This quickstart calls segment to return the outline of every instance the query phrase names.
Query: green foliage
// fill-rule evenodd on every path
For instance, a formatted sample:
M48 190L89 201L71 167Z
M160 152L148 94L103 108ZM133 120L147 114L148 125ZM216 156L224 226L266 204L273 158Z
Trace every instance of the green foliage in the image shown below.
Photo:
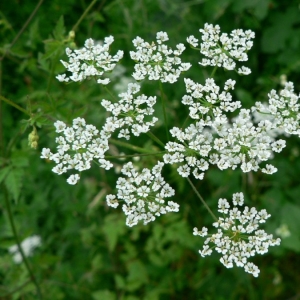
M212 208L216 208L218 198L230 196L233 192L244 191L247 195L247 205L265 209L273 215L266 230L274 234L280 226L286 225L290 235L282 239L282 246L256 260L262 270L259 279L251 278L239 269L225 269L220 265L217 255L202 260L198 252L203 242L192 235L193 227L210 226L211 218L191 189L171 167L167 170L171 185L176 187L176 201L182 206L179 213L159 218L153 225L126 228L123 213L108 209L105 203L105 194L113 192L116 178L114 173L95 168L83 175L83 183L74 187L66 184L65 179L51 172L53 165L39 159L42 147L51 147L53 142L53 122L58 119L70 123L73 118L83 116L96 126L106 118L100 106L101 99L110 99L107 91L87 82L80 84L60 84L54 77L64 71L60 63L66 47L80 47L88 36L100 41L109 34L115 37L114 50L123 49L127 52L122 62L126 68L122 76L130 76L132 72L128 51L132 50L131 40L138 35L151 41L157 31L168 31L171 45L183 41L190 33L199 38L199 30L205 22L219 24L225 32L238 28L249 28L256 32L255 45L248 64L254 74L238 82L235 97L249 107L258 99L265 99L271 88L280 88L280 74L297 83L295 87L299 93L300 54L299 9L298 1L265 1L213 0L209 1L149 0L138 1L126 0L97 1L79 25L73 38L69 33L92 1L45 1L20 37L11 44L36 6L35 1L27 2L23 9L16 9L20 1L13 0L0 3L0 94L27 111L27 115L2 100L0 104L0 226L0 299L38 299L36 289L24 264L16 264L7 249L16 243L10 225L5 200L10 202L16 227L21 240L35 234L41 236L42 244L28 260L45 299L146 300L175 299L286 299L298 296L300 275L295 266L299 263L300 239L299 139L291 139L282 156L274 157L274 163L280 171L270 177L252 174L245 176L237 172L212 169L197 187ZM176 88L166 85L169 104L176 110L184 88L181 82ZM35 126L39 137L37 150L28 147L28 136ZM210 72L200 67L189 74L190 78L200 81ZM184 118L185 111L177 109L175 114L169 116L169 122L178 122ZM191 49L187 49L186 59L196 65L198 61ZM150 95L158 95L158 91L146 85L142 89ZM220 72L216 80L227 78L227 72ZM119 154L124 150L120 145L111 150ZM145 150L155 147L144 142Z

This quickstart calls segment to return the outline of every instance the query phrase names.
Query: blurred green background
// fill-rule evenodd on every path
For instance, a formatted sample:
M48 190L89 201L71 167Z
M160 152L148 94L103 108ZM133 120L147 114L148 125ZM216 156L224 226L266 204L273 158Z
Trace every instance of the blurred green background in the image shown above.
M275 247L266 255L252 258L262 271L257 279L238 268L227 269L222 266L217 254L204 259L197 253L204 241L192 235L193 227L210 226L211 218L188 184L171 169L167 180L176 190L175 201L181 205L180 212L158 218L153 224L131 228L125 227L125 217L120 209L114 210L106 207L105 194L114 192L116 177L115 170L106 171L95 167L83 174L80 183L75 186L67 185L66 178L50 172L54 164L40 159L40 152L43 147L55 147L53 122L58 119L67 122L81 115L90 123L100 126L105 118L100 100L108 97L106 90L89 82L66 85L58 82L54 76L65 71L59 60L65 58L64 50L72 41L68 40L68 35L91 2L86 0L44 1L20 37L12 43L39 1L9 0L0 2L0 95L11 100L33 114L31 118L4 102L0 102L0 205L0 299L37 299L35 288L23 264L15 264L7 248L15 243L9 223L4 199L6 195L11 203L18 233L22 240L31 235L40 235L43 243L28 260L41 287L43 299L127 300L190 299L220 300L235 299L300 299L300 228L299 141L296 137L288 138L288 147L271 162L280 170L275 175L255 174L244 175L237 171L211 169L203 180L194 183L212 209L216 210L219 197L231 197L233 192L244 191L246 195L246 204L260 209L265 208L273 216L267 222L266 231L273 234L280 226L287 226L291 236L282 239L281 247ZM249 108L256 101L266 101L269 90L282 88L283 77L294 82L296 91L300 92L300 1L242 0L192 0L188 1L170 0L98 0L76 28L75 44L80 48L88 37L101 41L108 35L114 35L113 54L119 49L125 50L121 75L112 80L114 88L131 75L133 65L128 52L133 49L131 40L138 35L148 41L154 40L157 31L167 31L171 46L183 41L188 49L184 52L184 60L192 62L194 67L185 75L201 83L210 71L199 66L200 54L187 47L186 38L192 34L200 38L199 29L206 23L219 24L224 33L238 28L255 30L254 48L250 51L248 65L253 73L246 77L237 77L232 73L218 71L216 80L221 83L228 77L238 80L233 96ZM169 121L173 125L185 118L186 110L178 107L184 91L183 77L175 86L166 84L164 88L171 107ZM36 150L28 147L28 137L33 124L38 128L39 144ZM150 95L158 94L158 88L145 84L142 90ZM138 140L140 146L148 147L147 138ZM128 150L115 146L116 153ZM115 160L115 164L121 166L122 162Z

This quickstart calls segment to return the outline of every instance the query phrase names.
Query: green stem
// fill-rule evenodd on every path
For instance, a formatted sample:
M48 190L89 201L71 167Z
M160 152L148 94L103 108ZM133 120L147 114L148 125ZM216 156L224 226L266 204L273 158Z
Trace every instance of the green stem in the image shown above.
M163 142L151 132L149 132L151 131L147 132L147 135L154 141L164 148L165 148L165 146Z
M30 113L17 104L10 100L6 98L1 95L0 96L0 100L1 100L16 108L25 114L31 116Z
M75 32L77 28L80 24L82 21L86 16L90 10L95 4L97 1L98 0L93 0L90 4L86 9L77 22L73 27L72 30L73 31Z
M116 103L117 101L117 99L111 92L107 87L108 86L104 85L104 88L112 98Z
M190 116L188 115L185 120L182 126L180 127L183 128L184 128L185 125L188 120L189 120Z
M52 61L50 73L48 77L47 87L46 90L47 94L49 93L50 87L54 77L55 67L56 66L58 61L59 53L56 53L56 54L53 60Z
M169 132L167 123L166 106L164 95L163 88L161 81L159 81L160 94L161 96L163 111L164 119L166 134L168 140L170 140L169 136Z
M7 48L4 54L0 59L1 60L5 57L9 49L11 49L13 46L17 41L22 34L33 18L34 16L37 12L44 0L40 0L31 14L23 26L14 39L9 46L8 50Z
M3 131L3 119L4 121L3 112L2 102L0 99L0 157L3 157L4 155L4 148ZM0 60L0 96L2 93L2 60Z
M14 221L13 216L11 209L10 202L8 197L8 193L6 188L3 183L2 185L5 196L4 195L5 200L5 204L7 209L9 221L13 232L14 238L15 238L19 253L21 254L23 262L24 262L29 274L31 280L36 287L37 292L38 296L38 299L42 299L42 296L40 288L38 283L26 257L21 246L19 236L18 236Z
M125 155L112 155L114 156L105 155L105 159L122 158L138 157L145 156L152 156L161 155L167 153L164 151L159 151L161 152L145 153L141 154Z
M136 146L133 145L128 143L113 139L110 138L109 141L114 144L120 146L142 153L148 153L146 154L152 153L152 152L146 149Z
M187 179L189 183L194 191L205 207L211 215L215 221L218 221L217 217L214 214L208 206L205 201L197 190L193 183L192 182L189 178L188 176Z
M215 66L210 76L210 78L213 78L214 75L218 67L219 66Z

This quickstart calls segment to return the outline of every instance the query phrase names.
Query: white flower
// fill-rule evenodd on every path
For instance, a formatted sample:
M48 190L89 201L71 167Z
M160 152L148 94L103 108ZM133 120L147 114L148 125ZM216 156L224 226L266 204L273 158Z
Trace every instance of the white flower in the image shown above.
M53 155L50 150L51 149L45 148L43 148L42 151L40 158L49 159L51 159L49 158Z
M85 119L77 117L79 118L74 119L70 128L63 121L55 121L56 132L61 133L61 135L56 138L57 148L57 153L51 153L50 149L44 148L42 149L41 158L49 159L55 162L57 164L51 170L59 175L60 175L74 169L80 172L91 168L91 164L93 160L98 160L101 167L107 170L114 166L104 158L105 153L108 149L108 142L107 133L102 130L101 132L94 126L86 123ZM68 177L67 182L72 185L76 184L80 178L79 174L74 174Z
M280 227L278 227L275 231L276 234L282 238L283 238L283 239L288 237L291 236L291 233L289 229L287 224L281 224Z
M66 74L62 74L55 77L62 82L75 81L75 82L84 80L92 77L96 77L97 83L106 85L110 82L108 78L103 78L104 73L112 71L123 56L123 51L118 51L113 57L109 53L109 47L115 39L111 36L104 38L104 44L96 43L91 39L86 40L82 49L74 50L67 48L66 53L69 59L69 62L61 61L64 66L68 71L72 73L68 78Z
M244 66L242 66L242 67L238 69L238 74L243 75L249 75L251 72L252 71L248 68Z
M206 23L203 29L198 30L202 33L202 43L199 45L201 46L200 53L207 57L202 60L199 64L206 66L208 65L213 66L223 67L228 70L232 70L236 69L236 61L247 61L248 59L247 53L252 47L254 43L250 40L254 38L254 32L250 31L251 30L244 31L240 29L231 31L230 35L225 33L219 34L221 33L219 24L215 26ZM247 75L251 73L250 69L243 66L237 70L239 74ZM188 38L188 42L193 45L195 42L193 36Z
M206 256L211 254L213 249L222 254L220 261L226 268L231 268L235 265L244 268L246 272L250 273L255 277L257 277L259 273L259 268L252 263L247 261L249 257L259 254L267 253L270 246L279 245L280 243L280 239L273 239L273 235L268 235L264 230L258 229L260 223L265 223L266 219L271 216L264 210L258 211L254 208L249 209L246 205L243 211L240 211L237 206L243 205L244 194L240 193L233 194L233 204L235 207L231 209L229 203L226 199L219 199L218 206L219 210L225 217L219 217L218 221L214 223L214 227L218 228L217 233L213 234L207 234L207 228L203 227L201 231L194 227L194 235L208 236L204 242L203 251L199 250L200 256ZM209 247L209 243L213 243L212 247Z
M198 39L197 39L192 35L187 38L187 42L193 46L193 47L197 47L198 45Z
M31 256L32 256L33 252L33 250L41 245L41 240L40 236L34 235L32 236L31 236L22 241L20 245L26 257ZM22 261L22 257L17 245L12 245L14 246L9 247L8 251L13 255L13 259L15 263L21 263Z
M128 178L118 177L116 188L118 190L117 195L107 195L106 200L109 206L116 208L120 202L124 203L122 209L126 216L126 225L130 227L136 225L139 221L143 221L144 225L155 220L156 217L169 212L179 212L179 205L172 201L168 201L166 205L164 198L172 197L175 193L173 189L166 183L161 175L161 170L164 164L160 162L151 169L144 168L141 173L137 173L131 161L130 163L125 164L121 171Z
M156 117L152 117L149 121L149 117L154 113L154 106L156 102L156 97L148 97L144 95L136 95L140 90L140 85L136 83L129 83L128 87L126 92L119 94L120 99L118 102L114 103L104 99L101 103L104 108L109 112L111 112L112 116L107 118L102 130L110 135L117 130L119 130L118 138L122 138L123 137L128 140L130 139L130 131L133 135L138 136L142 133L150 132L150 127L154 126L158 119Z
M166 82L173 83L177 81L182 71L187 71L191 67L191 63L183 63L179 57L181 55L185 48L183 44L178 44L175 51L167 47L163 42L167 41L168 37L167 33L163 32L158 32L156 36L156 43L152 42L152 43L145 42L142 38L136 37L133 41L134 46L136 47L137 51L130 51L131 59L135 61L136 63L134 67L135 71L132 75L137 81L147 78L150 80L159 80L162 82Z
M74 185L79 181L80 177L78 174L74 174L70 176L67 180L67 181L70 185Z

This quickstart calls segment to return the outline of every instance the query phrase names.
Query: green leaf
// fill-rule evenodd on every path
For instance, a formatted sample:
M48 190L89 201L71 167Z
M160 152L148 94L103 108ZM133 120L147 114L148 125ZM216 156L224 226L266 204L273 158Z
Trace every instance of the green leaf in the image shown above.
M287 224L291 231L295 232L299 237L300 235L300 217L299 219L300 213L300 207L296 205L289 203L288 203L284 205L281 210L282 220L281 218L282 222L283 223Z
M93 259L91 264L92 264L93 271L94 270L100 270L103 266L103 256L101 254L97 254Z
M232 6L232 8L233 12L237 13L241 13L245 10L250 10L257 18L261 20L267 16L269 4L269 0L246 0L242 1L233 1Z
M116 297L115 293L112 292L108 290L101 290L94 292L92 295L93 299L98 300L115 300L116 298Z
M11 160L12 165L16 167L28 167L29 165L29 161L28 152L26 151L17 150L12 153Z
M128 291L132 291L136 290L142 286L144 284L148 282L148 276L147 271L143 263L139 260L135 260L135 261L129 263L127 267L129 273L126 279L127 283L126 288Z
M24 173L23 169L19 168L12 168L6 177L4 182L7 189L15 201L17 201L20 195L21 191L22 184L22 180L24 175Z
M292 234L290 237L284 238L281 239L281 246L294 251L296 252L300 252L300 241L299 237L296 236Z
M114 277L115 283L118 289L124 289L126 287L126 283L124 279L121 275L116 274Z
M66 29L65 31L64 20L63 16L61 16L58 21L53 31L53 35L56 40L63 40L65 35Z
M123 221L124 223L123 219L120 219L119 215L114 214L116 215L108 215L105 219L105 224L103 228L103 231L107 239L109 251L112 252L114 249L117 243L118 237L122 235L125 229L124 226Z
M3 181L11 169L11 166L9 166L2 168L0 171L0 183Z
M268 53L274 53L280 50L285 50L287 47L287 43L289 39L293 39L295 34L293 28L299 20L299 14L294 7L290 7L287 11L281 12L276 12L272 19L272 25L267 28L263 31L262 42L262 51Z
M40 52L38 54L38 63L40 68L45 71L48 72L50 71L50 64L46 59L44 54Z
M60 51L62 54L64 47L64 46L62 42L61 41L53 40L46 40L44 41L45 45L45 49L46 49L45 53L42 58L45 60L49 59L50 58L56 54Z
M31 25L29 29L29 39L28 39L26 44L31 47L35 49L38 42L39 43L41 40L40 33L40 22L39 18L36 18L34 22Z

